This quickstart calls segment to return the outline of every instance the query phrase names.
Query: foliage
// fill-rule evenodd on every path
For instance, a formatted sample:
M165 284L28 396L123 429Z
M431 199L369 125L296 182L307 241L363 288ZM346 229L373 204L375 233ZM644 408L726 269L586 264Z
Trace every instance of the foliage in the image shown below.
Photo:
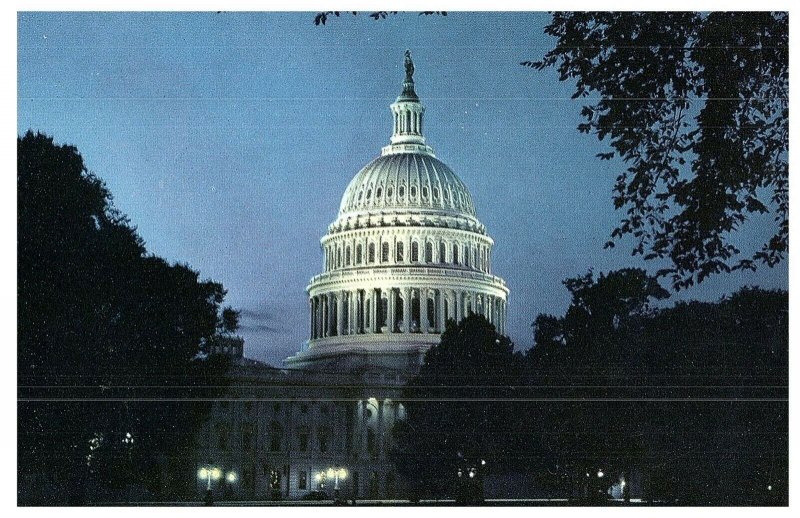
M406 387L403 394L408 417L395 428L396 448L393 456L400 474L412 491L419 493L424 491L439 495L451 494L458 467L465 462L479 463L481 458L495 466L500 464L510 424L506 416L513 410L508 398L512 390L508 385L516 377L513 345L508 338L497 333L493 325L481 316L472 314L457 324L449 320L440 343L426 352L425 361L419 373Z
M203 418L208 404L189 403L180 399L213 394L206 386L217 385L228 364L223 358L197 359L204 343L221 336L231 336L238 324L238 312L221 306L226 292L219 283L199 280L197 272L182 264L172 265L146 252L144 243L124 215L113 207L111 194L99 178L86 170L81 156L74 147L56 145L50 137L29 132L18 141L18 371L21 399L19 406L19 468L21 473L58 473L95 481L103 488L137 480L132 466L143 469L154 464L158 455L186 457L196 425ZM80 488L73 488L71 496L80 500ZM153 480L151 474L138 480Z
M637 242L632 252L648 259L667 259L671 264L659 273L670 277L674 289L686 288L714 273L779 263L788 251L788 13L746 12L557 12L544 31L558 40L540 61L526 61L521 64L538 69L556 67L561 81L575 81L574 98L601 97L580 110L585 121L577 128L584 133L594 133L600 141L608 141L613 151L597 155L602 159L620 158L627 166L617 179L613 197L615 207L626 212L606 246L614 246L614 241L631 234ZM772 211L776 226L774 234L752 257L735 260L740 253L732 237L752 216Z
M325 12L320 12L315 15L314 22L315 25L325 25L330 16L340 17L341 11L327 11ZM385 19L389 16L398 14L398 11L377 11L369 14L369 17L375 20L380 20ZM447 11L424 11L419 13L420 16L425 15L438 15L447 16ZM354 16L358 14L355 10L350 12Z
M545 392L549 386L572 398L557 402L543 401L526 405L525 414L543 416L531 433L535 438L526 453L542 461L545 467L572 484L581 483L581 472L593 474L600 466L610 476L618 477L637 469L647 474L646 497L699 504L776 502L786 498L787 427L786 402L780 395L788 379L788 297L786 292L744 288L718 302L681 302L665 310L649 307L648 299L664 296L639 270L613 272L595 281L590 274L565 281L574 298L564 316L538 315L535 324L535 346L526 354L526 378L521 384ZM764 491L768 485L774 486L774 494ZM619 282L624 279L639 279L635 282Z

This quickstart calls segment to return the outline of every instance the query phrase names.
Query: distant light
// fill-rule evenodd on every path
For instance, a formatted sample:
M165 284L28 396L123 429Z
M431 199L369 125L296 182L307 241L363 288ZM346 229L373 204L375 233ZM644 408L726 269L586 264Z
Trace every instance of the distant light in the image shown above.
M470 478L474 478L475 474L475 472L470 470L469 475Z
M771 491L772 490L772 486L770 485L768 485L767 488L768 491Z
M315 480L318 482L320 482L322 479L323 474L320 472L319 472L315 474Z
M226 476L226 480L230 483L235 483L237 479L237 476L235 472L231 471L229 472L228 472Z
M590 475L587 471L586 476L587 478L591 476Z
M486 461L482 459L481 461L481 465L484 466L486 465Z
M205 467L198 470L198 478L206 479L209 475L209 472Z
M597 473L597 477L600 478L604 477L604 474L602 470L599 470Z
M347 470L341 467L338 473L339 478L343 480L347 477Z
M328 468L327 473L326 473L328 478L334 478L335 474L334 469L332 468Z
M462 471L460 468L457 473L458 477L462 477Z
M622 488L624 488L626 484L626 481L625 480L621 480L620 484Z
M212 479L217 480L221 479L222 473L220 469L215 467L211 469L211 475Z

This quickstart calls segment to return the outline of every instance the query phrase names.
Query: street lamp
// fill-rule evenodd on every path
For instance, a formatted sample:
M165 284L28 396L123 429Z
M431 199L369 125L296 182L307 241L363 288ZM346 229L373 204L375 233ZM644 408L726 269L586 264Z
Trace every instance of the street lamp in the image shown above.
M346 469L342 467L330 467L325 471L320 471L315 475L315 479L321 487L324 487L324 480L334 480L334 499L338 500L340 491L339 482L345 480L348 475L348 473Z
M222 474L221 470L217 467L211 466L203 466L198 471L198 478L202 480L204 479L207 481L205 501L205 504L209 506L214 504L213 503L212 480L218 480L221 478Z

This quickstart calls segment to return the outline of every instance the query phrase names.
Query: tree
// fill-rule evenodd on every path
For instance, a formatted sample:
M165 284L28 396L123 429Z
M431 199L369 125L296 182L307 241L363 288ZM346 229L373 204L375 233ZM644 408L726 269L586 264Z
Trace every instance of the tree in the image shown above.
M575 81L574 98L588 98L594 94L601 98L582 107L579 129L609 143L611 151L597 155L602 159L620 158L626 166L617 178L613 198L615 208L626 210L606 247L629 234L635 239L634 255L668 260L670 265L658 273L669 277L675 290L688 287L712 274L745 268L754 270L758 264L776 265L788 252L788 13L692 12L558 12L544 31L557 39L555 46L540 60L521 63L539 70L555 66L561 81ZM734 235L752 215L774 212L775 234L758 251L737 260L741 252L734 244Z
M464 470L474 467L480 470L484 459L493 470L502 465L512 437L512 403L508 400L519 373L518 361L513 353L513 345L508 338L497 333L493 325L481 316L472 314L457 324L450 319L439 344L429 349L419 373L404 389L403 396L408 416L394 431L396 441L393 455L398 471L412 492L418 494L427 492L437 495L453 495L459 467L464 478L469 476Z
M220 283L199 280L199 274L181 263L174 265L147 253L144 243L125 217L113 207L111 194L99 178L86 170L82 157L74 147L56 145L50 137L29 132L18 140L18 380L20 388L19 421L19 469L21 475L54 473L70 478L68 494L74 504L83 502L82 484L94 484L108 492L132 483L157 482L152 466L163 456L188 461L195 429L210 405L181 400L213 396L227 366L225 358L202 358L205 344L235 331L239 315L229 308L221 308L226 292ZM25 500L29 485L20 481L20 499ZM64 494L51 496L58 503Z
M783 396L788 378L788 293L746 287L716 302L680 302L669 308L652 308L648 301L663 297L665 292L640 270L625 270L595 277L591 273L565 281L573 300L563 317L540 315L536 318L535 345L526 356L527 372L522 383L529 387L558 387L560 393L572 395L575 400L528 404L525 414L542 416L531 436L541 435L539 453L548 465L566 467L565 476L578 472L577 483L601 466L609 479L638 469L649 480L647 497L673 502L712 504L785 503L788 450L787 400Z

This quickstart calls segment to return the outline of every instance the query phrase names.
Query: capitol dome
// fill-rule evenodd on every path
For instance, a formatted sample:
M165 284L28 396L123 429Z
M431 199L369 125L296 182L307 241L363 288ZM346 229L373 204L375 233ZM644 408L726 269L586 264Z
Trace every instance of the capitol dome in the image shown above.
M410 210L421 211L446 211L466 214L475 217L475 208L470 193L465 185L450 168L431 154L400 152L392 152L376 158L361 170L352 180L346 190L340 206L340 215L347 215L361 212L376 211L386 211L405 212Z
M355 175L344 192L337 217L321 240L324 272L312 278L308 286L310 318L309 325L310 338L299 353L285 360L288 364L301 367L340 365L343 359L353 366L413 371L420 365L425 351L438 342L448 320L459 321L470 313L481 313L502 333L505 329L508 290L504 281L491 273L491 251L494 243L478 219L472 196L464 183L450 168L437 158L422 133L425 108L417 96L413 79L414 65L406 52L406 76L401 94L390 106L393 116L393 130L389 145L382 148L381 155L370 162Z

